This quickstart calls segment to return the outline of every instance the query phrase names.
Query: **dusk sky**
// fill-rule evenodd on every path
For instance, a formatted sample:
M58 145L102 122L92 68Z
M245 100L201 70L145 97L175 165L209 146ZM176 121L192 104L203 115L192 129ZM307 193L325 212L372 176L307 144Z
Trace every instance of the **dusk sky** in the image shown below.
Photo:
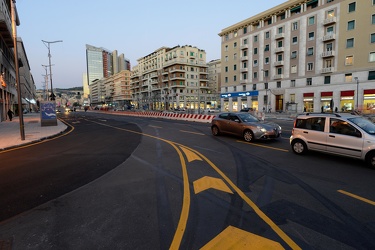
M226 1L222 0L201 0L179 1L164 0L160 1L150 0L127 1L123 0L110 0L106 1L90 0L17 0L16 5L21 25L17 27L17 37L22 37L36 86L39 90L43 87L45 70L41 65L48 65L48 50L42 40L51 41L63 40L63 42L51 44L53 88L82 87L82 76L86 71L85 45L89 44L98 47L103 47L110 51L117 50L119 54L123 53L130 61L132 66L137 65L137 59L147 55L164 46L169 47L188 45L195 46L206 51L208 61L220 58L220 38L218 34L221 30L241 21L287 1L288 0L267 0L263 1L237 0Z

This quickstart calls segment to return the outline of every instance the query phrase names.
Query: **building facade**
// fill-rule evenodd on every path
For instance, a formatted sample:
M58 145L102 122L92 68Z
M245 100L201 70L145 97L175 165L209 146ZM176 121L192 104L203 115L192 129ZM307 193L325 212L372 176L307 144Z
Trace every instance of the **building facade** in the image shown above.
M178 45L172 48L163 47L144 57L137 60L138 64L132 68L132 77L131 77L133 96L133 103L136 108L148 110L162 110L185 109L191 110L195 112L199 112L204 109L209 108L216 104L216 101L211 93L208 81L208 67L206 63L206 54L204 50L189 45L181 46Z
M220 101L219 103L220 98L221 86L221 62L220 58L215 60L211 60L211 61L207 63L208 69L208 76L210 89L212 97L214 101L214 103L213 108L218 109L220 109Z
M111 102L109 100L112 96L111 92L108 87L106 93L106 82L113 82L113 79L107 79L125 70L130 70L131 66L129 60L125 58L124 54L118 55L117 50L111 51L100 47L96 47L91 45L86 45L86 54L87 76L87 80L85 79L83 83L87 82L89 86L90 97L90 101L86 103L90 103L92 105L100 105ZM130 102L129 98L120 101L126 102ZM102 82L105 85L101 86ZM123 95L116 95L119 96L125 96Z
M357 109L363 112L372 112L375 102L375 0L290 0L277 6L222 30L219 36L221 37L222 85L221 103L224 110L234 111L246 107L263 110L297 112L310 111L351 111Z

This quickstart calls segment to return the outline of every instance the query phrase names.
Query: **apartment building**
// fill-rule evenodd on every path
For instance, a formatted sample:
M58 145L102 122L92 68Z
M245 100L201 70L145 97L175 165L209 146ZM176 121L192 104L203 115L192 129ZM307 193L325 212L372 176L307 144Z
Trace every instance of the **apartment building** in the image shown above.
M206 61L206 54L204 50L189 45L181 46L178 45L172 48L162 47L156 50L152 53L137 60L138 64L132 68L132 77L131 77L133 96L133 103L136 108L148 110L158 110L187 109L199 112L204 109L209 108L215 105L214 96L211 94L208 82L208 73Z
M211 60L211 61L207 63L208 69L208 77L210 89L212 96L212 97L214 104L214 108L220 108L220 102L221 80L221 62L220 58L215 60Z
M372 112L375 104L375 0L289 0L284 3L224 29L218 34L221 38L222 82L221 93L221 102L223 109L233 111L246 107L263 110L297 112L310 111L318 112L335 110L342 111L360 110L364 112Z

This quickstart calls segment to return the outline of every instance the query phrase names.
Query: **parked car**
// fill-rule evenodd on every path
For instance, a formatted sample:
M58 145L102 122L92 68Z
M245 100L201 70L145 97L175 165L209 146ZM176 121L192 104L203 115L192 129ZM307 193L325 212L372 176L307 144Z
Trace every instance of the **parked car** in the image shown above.
M293 152L299 155L305 154L310 150L331 154L360 159L364 160L370 167L375 168L375 124L368 119L362 116L346 113L307 113L296 117L290 140L291 147Z
M218 115L212 119L211 128L212 134L215 136L222 134L231 134L237 136L243 137L245 141L250 142L257 140L265 140L274 139L280 137L282 131L281 127L277 124L270 122L261 121L257 118L249 113L241 112L231 113L233 112L226 112Z
M253 111L253 108L243 108L239 111L242 112L249 112Z

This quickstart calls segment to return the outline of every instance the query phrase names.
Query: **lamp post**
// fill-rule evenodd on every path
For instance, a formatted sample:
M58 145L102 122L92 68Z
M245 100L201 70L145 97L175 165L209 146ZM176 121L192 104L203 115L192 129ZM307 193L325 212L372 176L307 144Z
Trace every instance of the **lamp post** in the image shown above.
M358 93L359 89L358 91L359 84L359 80L358 77L354 77L354 78L356 82L356 109L358 112L358 101L359 103L358 97Z
M42 40L42 41L46 46L48 49L49 64L50 74L51 91L50 100L53 101L55 100L55 96L53 92L53 87L52 74L51 67L52 69L51 61L50 44L53 43L63 42L62 40L52 41L46 41Z

